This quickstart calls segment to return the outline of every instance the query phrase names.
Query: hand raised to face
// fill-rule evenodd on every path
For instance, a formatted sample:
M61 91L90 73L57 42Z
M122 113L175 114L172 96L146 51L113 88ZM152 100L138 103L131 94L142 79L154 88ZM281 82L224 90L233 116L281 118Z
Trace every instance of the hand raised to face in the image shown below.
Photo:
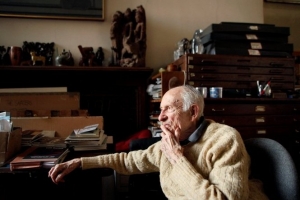
M161 142L161 149L163 153L172 164L175 164L183 155L183 148L180 144L179 139L179 131L178 127L174 132L172 132L163 125L161 125L161 128L163 132L161 134L162 137Z

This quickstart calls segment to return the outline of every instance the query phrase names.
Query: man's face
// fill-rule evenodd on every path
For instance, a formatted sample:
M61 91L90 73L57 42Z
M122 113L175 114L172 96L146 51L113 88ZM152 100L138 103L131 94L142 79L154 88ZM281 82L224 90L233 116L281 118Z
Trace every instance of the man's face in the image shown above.
M188 131L191 126L192 122L192 118L190 114L190 110L184 111L182 110L183 106L183 103L181 98L178 94L178 92L172 90L167 92L162 99L160 109L161 107L161 112L158 118L159 120L162 124L162 126L164 126L168 129L173 133L174 133L176 129L179 129L180 134L179 135L179 139L180 141L186 139L189 134L189 131Z

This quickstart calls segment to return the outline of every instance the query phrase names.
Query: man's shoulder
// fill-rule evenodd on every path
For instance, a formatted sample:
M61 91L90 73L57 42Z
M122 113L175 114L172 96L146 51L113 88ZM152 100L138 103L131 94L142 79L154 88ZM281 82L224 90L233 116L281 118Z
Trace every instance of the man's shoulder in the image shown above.
M206 135L209 137L232 137L230 138L240 137L240 133L235 128L225 124L218 123L212 120L211 119L210 123L207 128L205 132L205 136Z

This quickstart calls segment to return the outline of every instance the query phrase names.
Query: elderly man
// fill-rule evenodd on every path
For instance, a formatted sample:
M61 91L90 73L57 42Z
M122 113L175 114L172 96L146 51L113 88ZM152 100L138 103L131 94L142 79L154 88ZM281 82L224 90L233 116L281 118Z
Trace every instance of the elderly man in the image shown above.
M169 199L222 199L237 200L256 199L263 200L267 198L261 189L261 182L249 180L249 174L250 158L247 153L242 139L239 133L234 128L205 119L203 115L204 100L200 93L193 87L189 86L180 86L171 89L165 93L161 102L159 120L161 123L162 135L162 139L144 150L119 153L90 157L84 157L71 160L57 165L49 171L49 175L54 183L62 182L64 177L75 169L81 167L82 169L99 168L105 167L112 168L121 174L135 174L155 172L160 172L160 180L162 189L165 195Z

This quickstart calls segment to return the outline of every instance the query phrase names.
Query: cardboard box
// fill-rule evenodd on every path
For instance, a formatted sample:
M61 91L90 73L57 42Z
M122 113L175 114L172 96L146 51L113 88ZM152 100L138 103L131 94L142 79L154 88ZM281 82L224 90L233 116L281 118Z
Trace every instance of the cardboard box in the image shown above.
M20 109L27 110L73 110L80 109L80 93L76 92L63 92L61 93L0 93L0 110L7 111L22 110Z
M78 116L76 117L11 117L11 121L13 122L13 126L16 127L21 127L23 131L24 130L55 130L56 132L56 136L65 138L72 133L73 130L82 128L88 125L97 124L99 124L99 128L103 130L103 117L101 116L90 116L86 117L82 116Z
M6 163L6 162L20 151L21 147L22 130L21 128L17 128L10 132L0 132L0 166L1 166Z

